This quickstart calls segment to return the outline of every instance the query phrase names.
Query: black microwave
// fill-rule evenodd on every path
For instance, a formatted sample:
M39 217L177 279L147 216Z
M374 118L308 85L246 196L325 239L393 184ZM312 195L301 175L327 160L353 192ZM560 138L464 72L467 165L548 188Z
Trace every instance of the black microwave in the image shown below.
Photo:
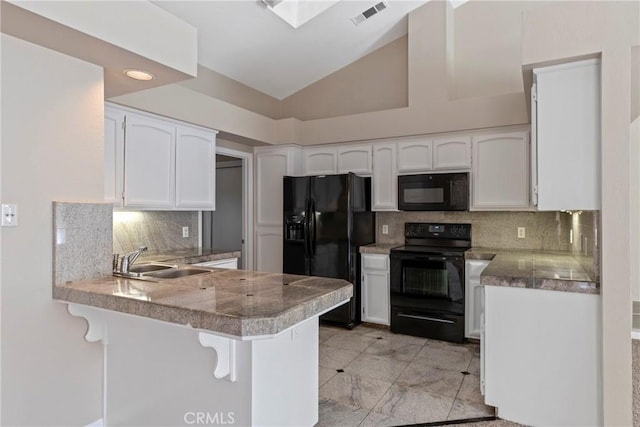
M404 175L398 176L398 209L404 211L467 211L469 204L469 173L443 173L441 174L430 174Z

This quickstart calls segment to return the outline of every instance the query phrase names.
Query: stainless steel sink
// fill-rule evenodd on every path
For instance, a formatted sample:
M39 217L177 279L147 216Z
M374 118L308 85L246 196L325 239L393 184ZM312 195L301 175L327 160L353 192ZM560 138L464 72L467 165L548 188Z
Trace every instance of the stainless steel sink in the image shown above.
M172 279L185 277L200 274L209 273L212 271L207 269L187 268L183 268L179 269L174 269L158 271L146 273L143 275L147 277L152 277L160 279Z
M146 264L139 264L133 265L129 268L129 272L134 273L145 273L171 269L176 267L173 265L162 264L154 263L148 263Z

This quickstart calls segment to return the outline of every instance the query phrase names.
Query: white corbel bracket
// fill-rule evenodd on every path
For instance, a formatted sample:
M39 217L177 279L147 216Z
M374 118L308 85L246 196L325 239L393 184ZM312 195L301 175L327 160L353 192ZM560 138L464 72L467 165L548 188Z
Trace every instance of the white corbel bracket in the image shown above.
M70 314L75 317L82 317L87 321L88 325L87 331L85 335L85 340L89 342L96 342L101 341L105 344L107 344L107 327L102 315L99 311L80 305L69 303L67 309Z
M213 348L217 355L217 363L213 375L219 379L227 377L228 382L236 382L236 341L232 339L202 332L199 332L199 341L202 346L205 347Z

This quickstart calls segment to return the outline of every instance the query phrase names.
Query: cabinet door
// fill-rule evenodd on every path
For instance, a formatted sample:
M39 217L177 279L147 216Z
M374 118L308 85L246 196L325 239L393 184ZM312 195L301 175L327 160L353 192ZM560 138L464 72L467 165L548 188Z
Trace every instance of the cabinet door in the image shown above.
M372 190L373 195L372 208L373 211L397 211L397 184L396 161L396 145L392 143L378 144L373 146L373 167Z
M303 150L303 174L312 176L315 175L319 175L336 174L337 170L337 151L335 147L330 148L325 147L321 148L308 148Z
M283 177L295 173L292 164L294 154L291 150L284 148L256 152L256 174L255 178L256 198L256 225L261 226L281 226L283 219Z
M338 160L337 173L346 173L350 172L362 175L370 175L372 171L372 150L370 145L360 145L356 146L343 146L338 148Z
M433 140L433 170L452 169L469 169L471 166L471 137L467 136L465 137L441 138Z
M362 316L362 320L366 322L388 325L390 324L390 315L389 260L388 255L366 254L362 254L362 276L361 280L362 302L363 307ZM372 265L375 268L367 268Z
M215 209L215 182L216 174L215 149L216 133L186 126L177 128L176 153L176 207L186 209L211 210Z
M415 173L428 171L432 169L432 140L423 138L421 139L402 140L404 142L398 142L397 148L398 152L398 173Z
M473 151L472 186L472 210L529 210L529 144L527 131L479 136L472 139Z
M124 127L125 115L122 111L109 107L105 107L104 130L104 169L105 173L104 180L105 202L113 203L116 206L122 206L123 200L122 196L123 192L124 140Z
M537 150L537 176L538 209L554 211L561 210L600 210L600 135L600 65L598 60L588 60L534 70L536 81L537 97L534 105L537 118L532 124L537 132L536 142Z
M466 282L465 293L465 337L470 338L480 339L481 333L481 317L484 311L484 287L480 283L480 277L482 272L489 263L489 261L477 260L467 260L465 267Z
M283 271L283 242L282 227L277 226L275 227L258 227L256 231L256 271L279 273Z
M159 120L133 114L127 114L126 129L125 158L125 195L124 202L125 206L131 207L165 209L172 209L174 205L175 185L175 126Z

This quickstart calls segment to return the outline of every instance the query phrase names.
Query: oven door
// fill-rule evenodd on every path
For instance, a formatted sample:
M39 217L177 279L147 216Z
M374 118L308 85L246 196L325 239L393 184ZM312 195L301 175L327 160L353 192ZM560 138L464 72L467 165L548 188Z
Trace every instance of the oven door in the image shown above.
M457 314L464 314L464 259L460 256L449 256L420 254L392 253L391 258L390 280L391 296L391 305L397 305L409 308L421 308L447 311Z

